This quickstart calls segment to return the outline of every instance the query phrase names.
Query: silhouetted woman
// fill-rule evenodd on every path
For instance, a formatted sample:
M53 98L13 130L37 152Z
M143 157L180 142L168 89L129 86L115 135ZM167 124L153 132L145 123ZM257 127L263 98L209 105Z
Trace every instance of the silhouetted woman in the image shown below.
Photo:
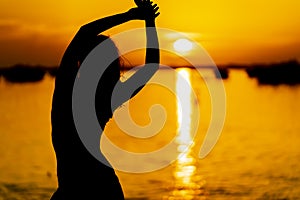
M151 27L155 27L155 18L159 15L157 5L148 0L136 0L137 8L133 8L124 13L118 14L94 21L81 27L67 48L62 59L55 82L55 88L53 96L51 117L52 123L52 141L56 155L57 163L58 188L51 198L52 200L93 199L120 200L124 198L123 192L117 176L112 168L103 164L90 154L81 141L75 127L72 112L72 94L74 82L76 78L78 70L81 64L90 51L103 41L109 39L112 46L112 54L118 51L113 42L107 36L99 35L102 32L110 28L131 20L145 20L146 27ZM99 123L103 130L106 124L113 114L114 110L111 110L111 96L114 87L120 78L120 59L116 59L105 71L98 84L95 100L95 105ZM157 70L159 66L159 54L157 34L155 28L150 30L146 29L147 41L147 46L155 46L158 48L147 48L146 53L146 64L151 63L157 63L150 65L146 65L138 71L124 83L122 88L125 90L134 84L136 80L140 79L145 83L150 79ZM119 103L121 104L129 99L121 98ZM101 134L99 132L99 141Z

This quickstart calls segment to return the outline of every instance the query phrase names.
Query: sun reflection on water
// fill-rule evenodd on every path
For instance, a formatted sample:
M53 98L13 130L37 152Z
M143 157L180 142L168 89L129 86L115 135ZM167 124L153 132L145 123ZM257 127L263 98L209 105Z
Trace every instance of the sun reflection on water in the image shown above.
M186 144L188 146L192 141L192 139L189 133L190 133L191 117L191 97L190 76L188 69L179 69L178 71L178 75L176 85L176 90L178 99L177 104L178 127L179 127L177 139L178 140L180 145L183 145L183 148Z
M192 98L191 100L192 93L190 73L191 73L190 69L184 69L178 69L177 79L176 86L176 90L178 99L177 104L178 128L176 140L178 144L178 157L175 165L174 174L174 186L172 190L172 194L166 198L170 200L175 200L179 199L183 200L200 199L206 199L203 187L205 183L203 179L199 174L197 170L196 155L193 154L192 150L193 144L194 146L192 135L191 137L192 107Z

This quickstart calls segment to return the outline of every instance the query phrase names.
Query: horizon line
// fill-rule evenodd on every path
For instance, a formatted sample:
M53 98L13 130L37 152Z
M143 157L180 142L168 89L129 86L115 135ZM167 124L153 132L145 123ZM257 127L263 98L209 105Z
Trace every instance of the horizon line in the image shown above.
M256 66L260 65L263 66L267 66L279 64L291 63L291 62L300 64L300 60L293 58L295 59L288 59L280 61L264 62L241 63L229 62L226 64L215 64L215 66L211 65L199 65L195 66L189 65L160 65L160 68L175 68L173 69L180 68L215 68L213 67L222 68L243 68ZM21 63L17 63L7 66L0 66L0 69L5 69L15 67L26 67L45 68L58 68L60 64L56 65L40 64L35 64L23 63L19 62ZM129 69L135 68L135 67L139 68L145 64L134 64L132 65L126 65L122 66L122 68Z

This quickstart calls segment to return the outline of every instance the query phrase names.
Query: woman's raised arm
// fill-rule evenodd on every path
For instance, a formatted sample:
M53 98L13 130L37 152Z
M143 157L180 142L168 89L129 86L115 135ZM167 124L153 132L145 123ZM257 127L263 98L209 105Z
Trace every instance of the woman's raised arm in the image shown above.
M126 12L110 16L96 20L82 26L76 34L68 46L61 60L59 68L56 79L56 82L62 87L72 88L74 81L80 65L84 59L93 48L97 46L98 37L97 37L100 33L113 27L124 23L131 20L141 20L139 9L137 8L132 8ZM69 86L65 85L69 82Z
M146 29L147 45L146 52L145 65L132 75L129 79L124 82L119 81L115 88L114 93L112 104L112 110L114 110L128 100L134 96L142 89L155 73L159 67L160 58L160 54L158 38L155 21L156 18L159 14L157 5L152 2L148 0L137 2L138 8L135 12L139 12L139 14L135 14L141 19L145 20Z
M126 12L110 16L96 20L82 26L76 34L67 48L62 59L62 63L60 63L64 66L65 64L70 65L70 63L77 65L81 52L84 46L93 38L94 38L101 33L111 28L119 25L129 21L139 19L138 13L134 10L136 9L134 7Z

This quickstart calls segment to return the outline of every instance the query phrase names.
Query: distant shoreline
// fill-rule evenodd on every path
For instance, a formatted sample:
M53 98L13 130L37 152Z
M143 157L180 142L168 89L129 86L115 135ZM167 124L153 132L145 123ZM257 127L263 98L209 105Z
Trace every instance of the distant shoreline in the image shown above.
M217 79L227 79L229 76L229 70L234 69L245 70L249 78L256 78L259 84L263 84L276 85L282 84L293 85L300 84L300 63L296 60L288 60L288 61L266 64L257 64L245 65L233 64L223 65L217 66L218 70L216 70L214 66L196 66L197 69L213 69ZM23 64L17 64L12 66L6 67L0 67L0 77L3 77L7 82L18 83L33 82L37 82L43 80L44 76L47 74L54 78L57 74L58 66L29 65ZM190 68L192 69L196 67L190 66L171 66L171 68ZM124 70L130 70L136 66L124 66ZM160 69L169 69L169 68L162 66L161 65Z

